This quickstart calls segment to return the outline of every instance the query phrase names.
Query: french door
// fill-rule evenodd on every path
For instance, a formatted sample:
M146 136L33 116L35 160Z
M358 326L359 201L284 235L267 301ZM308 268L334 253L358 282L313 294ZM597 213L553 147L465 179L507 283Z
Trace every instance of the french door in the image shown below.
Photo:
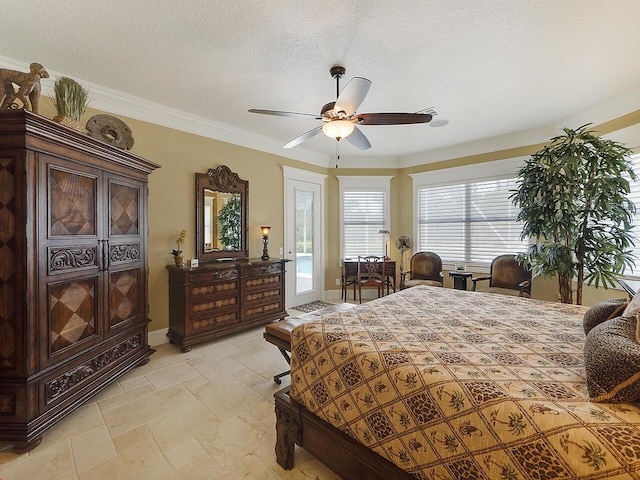
M286 256L291 262L287 264L287 295L286 304L288 308L322 299L324 288L324 269L322 231L322 219L323 185L325 176L293 168L285 167L285 244Z

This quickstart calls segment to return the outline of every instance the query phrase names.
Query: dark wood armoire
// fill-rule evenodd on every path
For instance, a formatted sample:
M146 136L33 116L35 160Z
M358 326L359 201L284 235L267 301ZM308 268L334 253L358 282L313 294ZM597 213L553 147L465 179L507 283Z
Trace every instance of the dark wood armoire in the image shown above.
M26 451L38 445L43 432L133 367L148 362L152 349L148 346L147 251L148 175L159 165L24 110L0 112L0 440L13 442L15 451Z

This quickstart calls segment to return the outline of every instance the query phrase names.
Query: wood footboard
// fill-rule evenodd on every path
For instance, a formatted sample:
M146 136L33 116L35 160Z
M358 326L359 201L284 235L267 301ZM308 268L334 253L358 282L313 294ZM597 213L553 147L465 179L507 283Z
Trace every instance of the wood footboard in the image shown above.
M278 464L283 468L289 470L294 467L294 452L296 443L327 466L344 480L415 480L414 476L407 473L345 434L309 412L301 405L289 397L287 388L275 393L276 431L277 435L275 451Z

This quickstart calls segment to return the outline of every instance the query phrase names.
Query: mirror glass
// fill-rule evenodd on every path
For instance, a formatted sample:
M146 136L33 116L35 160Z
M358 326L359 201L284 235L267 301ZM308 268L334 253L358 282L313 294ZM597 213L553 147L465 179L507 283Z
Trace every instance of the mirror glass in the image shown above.
M214 260L246 258L248 254L247 230L248 210L248 181L242 180L226 166L220 166L215 169L211 169L206 173L196 173L196 252L198 259L204 262Z
M240 250L241 244L241 225L242 221L241 208L241 195L238 193L234 193L215 191L205 188L204 193L204 252L232 250Z

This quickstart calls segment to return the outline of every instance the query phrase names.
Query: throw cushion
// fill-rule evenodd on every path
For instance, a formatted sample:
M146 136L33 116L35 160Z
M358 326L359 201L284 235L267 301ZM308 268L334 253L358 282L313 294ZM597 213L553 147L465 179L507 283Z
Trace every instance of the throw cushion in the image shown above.
M636 325L639 320L635 318L625 317L619 317L601 323L590 330L586 337L584 352L584 358L588 392L591 400L595 402L616 403L630 403L640 401L640 345L636 340Z
M640 293L637 293L632 299L624 311L622 315L624 317L635 318L640 311ZM636 328L636 341L640 342L640 322Z
M631 316L635 317L635 314L640 312L640 294L637 294L633 296L633 297L626 308L622 316L627 317L631 317Z
M592 306L585 314L583 318L583 325L585 333L587 335L592 328L606 320L620 316L627 305L627 299L613 299L600 302Z

